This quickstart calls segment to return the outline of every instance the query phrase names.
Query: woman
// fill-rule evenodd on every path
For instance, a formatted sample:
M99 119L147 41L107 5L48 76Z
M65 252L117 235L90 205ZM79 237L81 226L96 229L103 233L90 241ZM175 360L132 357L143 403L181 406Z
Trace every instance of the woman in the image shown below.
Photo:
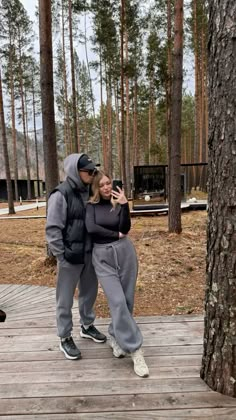
M93 263L97 277L107 297L112 319L108 329L110 336L109 343L113 350L114 357L123 357L129 352L134 363L134 371L138 376L145 377L149 376L149 371L144 359L141 347L143 340L141 332L132 315L134 302L134 296L138 267L136 253L133 245L127 236L131 226L129 208L128 202L124 194L124 191L117 187L118 191L112 190L112 186L111 177L100 170L93 180L92 189L93 194L86 208L86 226L88 231L91 235L93 243Z

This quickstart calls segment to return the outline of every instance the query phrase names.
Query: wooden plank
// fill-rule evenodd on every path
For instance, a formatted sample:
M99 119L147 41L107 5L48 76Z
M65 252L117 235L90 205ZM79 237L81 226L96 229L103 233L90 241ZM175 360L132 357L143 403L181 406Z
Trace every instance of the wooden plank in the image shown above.
M187 322L188 321L172 323L171 322L163 324L164 323L143 324L138 322L138 317L134 318L142 330L154 331L159 328L168 330L169 329L182 329L189 328L189 330L203 327L203 321ZM1 326L3 327L12 328L13 324L15 328L22 327L22 323L18 321L11 321L7 319L5 323ZM95 323L97 326L104 325L109 325L112 319L109 318L96 318ZM30 320L24 320L24 327L26 328L33 325L37 326L37 319ZM56 325L56 321L54 317L50 317L45 325L45 326L49 326ZM78 313L78 309L77 304L73 309L73 315L75 319L79 319Z
M13 285L12 283L12 285L9 289L7 295L4 296L8 299L17 297L18 295L23 296L24 296L25 293L28 293L32 291L37 289L42 292L43 290L43 286L41 290L40 286L34 286L30 284L20 285L22 284L17 284Z
M17 296L11 297L10 296L8 302L4 302L4 305L9 309L13 307L16 309L23 307L28 308L28 305L33 305L31 304L35 302L36 304L40 302L45 305L47 301L51 301L54 305L54 307L56 302L55 297L55 295L46 291L37 295L37 291L33 292L32 291L22 296L17 299Z
M24 373L1 373L1 385L10 384L55 383L65 383L65 371L41 372L35 376L35 372L31 372ZM85 370L75 370L66 373L66 381L72 383L72 382L89 381L93 381L98 382L106 379L111 380L116 378L124 380L130 380L130 369L121 368L117 369L113 368L109 369L102 369L99 373L99 380L97 374L95 380L94 373L94 369L90 368ZM199 378L200 366L184 366L166 367L160 366L158 367L152 367L151 372L151 379L190 378Z
M29 320L29 316L31 316L33 318L46 318L50 317L55 316L55 310L48 311L44 311L42 307L42 311L30 312L29 312L26 314L24 314L24 312L15 315L14 312L7 314L7 318L10 320L20 320L22 321ZM7 310L6 311L7 313Z
M7 284L0 284L0 301L2 297L5 296L5 293L8 293L9 290L12 289L12 285L13 287L17 287L19 285Z
M24 337L16 336L18 337L5 336L1 344L0 352L15 351L27 351L46 350L55 346L58 341L58 337L36 336L22 336ZM145 347L150 346L171 346L184 345L188 346L193 345L198 345L202 344L202 337L192 336L187 336L183 337L179 336L175 337L170 337L156 336L149 339L145 339L144 344ZM106 343L98 343L100 344L93 343L90 339L91 346L94 345L98 347ZM82 339L84 341L85 339L78 338L74 336L75 341L79 343Z
M43 303L51 300L54 304L55 307L55 301L56 303L55 296L55 291L51 292L47 290L44 291L40 293L37 293L37 291L32 291L32 289L29 293L25 293L24 297L21 297L19 301L19 299L17 299L17 296L13 297L9 297L9 302L7 303L7 307L10 308L16 305L16 308L19 308L25 306L27 307L28 304L36 303L40 302Z
M27 305L20 307L16 307L15 310L13 305L12 308L10 308L6 307L6 311L9 316L12 315L16 316L16 317L22 314L25 315L30 315L34 318L34 314L40 314L45 312L51 312L56 311L56 307L55 303L51 301L51 299L47 300L49 301L42 301L35 304L31 303L25 304Z
M200 314L201 315L173 315L153 316L149 316L137 317L135 318L137 322L141 324L142 323L152 324L157 323L164 323L169 322L167 323L184 322L193 322L198 321L196 322L203 321L204 317Z
M188 419L195 420L235 420L236 412L236 408L195 408L191 409L164 410L148 411L136 411L128 412L128 411L93 413L80 413L78 418L78 414L69 413L59 414L51 414L27 415L27 420L100 420L108 420L112 419L119 420L135 420L133 419L142 420L169 420L167 419L178 420ZM26 416L14 415L9 418L9 416L1 416L1 420L26 420Z
M37 363L27 362L2 362L0 366L0 372L18 372L18 374L28 372L41 372L66 371L70 372L76 370L93 369L96 371L114 368L115 369L134 367L130 357L128 356L122 359L118 359L111 356L109 360L104 360L99 358L99 352L96 360L90 359L85 357L79 360L71 361L64 358L63 360L39 361ZM163 356L147 357L146 359L151 371L151 367L164 366L200 366L201 356L195 355L190 355L188 356L185 355L181 356Z
M22 324L22 320L11 320L7 318L5 322L1 326L1 330L5 329L20 328L29 328L33 327L38 328L51 328L56 326L56 318L54 314L52 316L46 319L42 318L42 319L37 318L25 319ZM147 324L138 324L142 331L148 326L149 326L148 331L155 331L156 328L158 328L158 325L162 328L164 324L152 324L151 325ZM110 322L109 318L100 319L102 318L97 318L95 321L95 325L98 327L103 326L107 327ZM173 324L167 322L165 330L172 330L176 324L176 329L186 328L186 323L179 323ZM201 321L197 322L187 324L190 331L193 329L203 328L203 323ZM74 324L78 323L79 326L79 319L78 310L77 307L73 314ZM137 318L136 319L137 322Z
M158 336L159 337L165 337L170 335L175 337L182 336L186 336L188 335L193 337L196 336L203 336L203 327L197 327L190 329L186 328L176 329L175 330L169 329L156 329L142 330L146 327L141 327L142 335L143 333L144 340L154 337ZM56 331L56 327L50 328L46 327L38 327L37 329L33 328L25 328L22 325L22 329L14 328L8 329L9 333L7 335L13 337L19 336L23 337L32 336L39 335L46 339L55 336ZM106 334L108 334L107 330L107 326L101 326L99 329ZM0 331L0 336L6 335L6 331L5 333L3 328ZM78 328L79 330L79 325Z
M30 285L24 285L24 286L16 284L12 284L14 285L10 285L4 289L4 290L0 295L1 302L1 306L6 303L4 302L7 301L12 294L18 291L19 293L20 294L24 292L24 289L26 289L30 287Z
M7 320L1 327L4 327L0 331L0 335L4 335L4 329L8 330L14 335L18 335L20 330L20 334L27 335L37 331L38 334L42 330L55 330L56 323L54 319L52 323L45 323L44 327L40 322L37 326L37 320L27 321L23 323L18 323ZM161 335L169 335L169 332L174 335L174 334L178 335L187 333L193 335L196 333L203 332L203 327L202 323L195 323L193 327L179 324L177 324L175 329L172 324L166 324L169 326L166 328L162 326L157 326L157 324L148 327L147 329L145 325L140 325L140 328L143 334L148 335L160 334ZM107 324L101 324L100 329L101 327L104 331L107 330L108 326ZM75 323L79 321L78 317L74 317ZM96 321L96 325L99 326L99 325Z
M26 383L8 384L0 385L0 398L25 398L62 397L99 395L102 396L106 395L133 394L135 387L135 393L152 394L154 389L158 393L183 393L194 392L196 393L206 391L208 390L208 386L200 378L156 379L146 378L145 381L135 375L132 370L129 381L116 378L110 380L108 379L102 380L95 378L81 382L67 382L67 373L64 374L64 383Z
M114 413L118 411L127 412L135 412L139 411L143 412L153 410L170 410L200 408L225 408L227 407L236 408L236 399L224 396L220 394L212 392L204 391L205 392L170 393L159 394L157 393L147 394L116 395L115 399L113 395L95 396L58 397L48 398L12 398L14 399L5 398L1 400L0 409L0 415L21 415L46 413L47 415L54 414L58 415L68 413L96 413L110 412ZM144 380L140 379L141 383Z
M34 361L46 361L64 359L63 353L59 351L59 346L57 343L53 350L31 351L32 350L21 352L22 351L1 352L0 348L0 362L8 362L15 361L13 362ZM198 345L194 346L190 346L152 347L144 347L145 356L162 356L166 356L175 355L173 356L184 355L186 356L191 355L198 355L200 360L203 352L202 345ZM89 343L84 340L79 346L82 353L83 359L97 359L98 357L101 359L107 358L111 358L111 349L106 346L100 346L100 348L95 347L91 347Z
M2 340L0 351L2 352L21 351L29 351L46 350L50 349L59 343L59 340L56 336L56 334L52 336L42 336L42 337L34 335L35 336L25 336L21 337L19 336L11 337L10 332L8 336L4 335L4 340ZM172 337L155 336L149 339L145 339L143 345L145 347L162 346L166 347L175 346L181 346L202 345L202 337L200 336ZM102 346L107 345L104 343L95 343L91 340L86 339L78 337L74 333L74 338L75 342L80 346L83 341L89 342L89 347L98 349Z

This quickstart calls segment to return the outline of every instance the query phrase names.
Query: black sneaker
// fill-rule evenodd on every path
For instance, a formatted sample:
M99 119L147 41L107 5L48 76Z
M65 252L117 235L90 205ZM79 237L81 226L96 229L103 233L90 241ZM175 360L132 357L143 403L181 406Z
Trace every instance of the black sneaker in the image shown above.
M61 339L60 346L60 350L64 353L66 358L71 360L80 359L81 357L81 353L77 346L76 346L72 337L69 337L65 339Z
M98 343L102 343L106 342L107 339L105 335L99 332L94 325L90 325L88 329L85 329L82 325L81 327L80 336L84 338L88 338L93 340L93 341Z

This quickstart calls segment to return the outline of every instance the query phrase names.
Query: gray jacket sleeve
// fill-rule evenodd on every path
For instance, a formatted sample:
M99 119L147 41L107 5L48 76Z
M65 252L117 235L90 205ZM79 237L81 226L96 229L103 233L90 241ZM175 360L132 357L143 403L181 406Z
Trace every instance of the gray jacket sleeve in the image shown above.
M46 239L48 243L50 249L52 253L56 258L60 260L64 258L64 247L63 236L62 231L66 225L67 217L67 203L64 197L60 191L55 191L50 197L48 201L47 217L46 226Z

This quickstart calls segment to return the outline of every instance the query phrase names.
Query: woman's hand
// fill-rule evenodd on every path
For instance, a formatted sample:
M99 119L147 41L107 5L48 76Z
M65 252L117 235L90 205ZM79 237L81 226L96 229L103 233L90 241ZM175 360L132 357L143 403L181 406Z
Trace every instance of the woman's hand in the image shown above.
M118 192L114 190L112 190L112 196L116 199L119 204L126 204L128 201L124 194L124 191L120 188L117 186Z

